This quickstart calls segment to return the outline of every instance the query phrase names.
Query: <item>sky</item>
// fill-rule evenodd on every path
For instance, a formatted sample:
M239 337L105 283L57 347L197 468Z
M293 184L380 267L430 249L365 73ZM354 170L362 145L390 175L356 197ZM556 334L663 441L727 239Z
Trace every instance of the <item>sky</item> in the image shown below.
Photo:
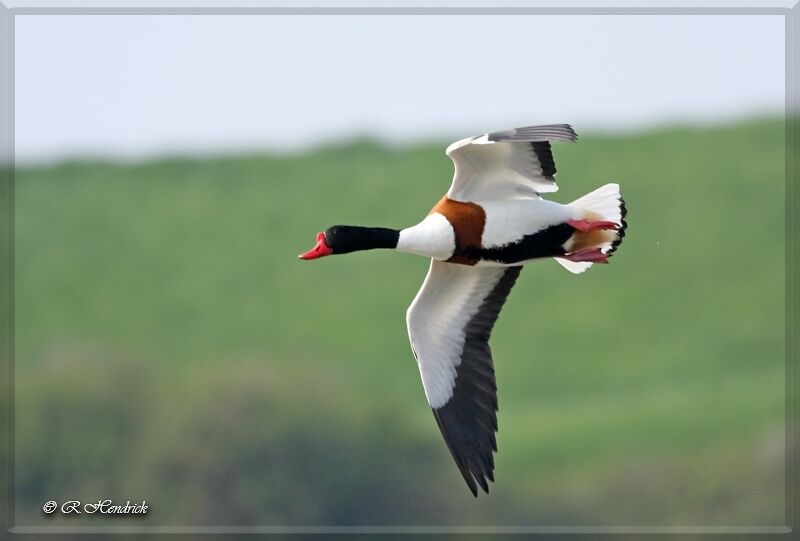
M556 122L571 122L579 132L637 130L664 124L722 122L763 114L783 114L785 87L785 26L781 15L501 15L315 16L303 15L17 15L15 30L15 142L17 162L51 161L75 156L135 159L174 154L214 154L257 150L294 151L366 135L401 144L419 140L450 139L517 126Z

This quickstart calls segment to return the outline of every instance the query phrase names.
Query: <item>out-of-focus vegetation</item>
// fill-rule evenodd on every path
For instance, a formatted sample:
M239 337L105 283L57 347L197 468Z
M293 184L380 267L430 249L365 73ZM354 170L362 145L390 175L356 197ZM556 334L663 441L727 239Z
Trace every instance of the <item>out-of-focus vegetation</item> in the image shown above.
M289 156L253 155L207 159L168 159L139 164L78 162L20 169L16 176L16 523L56 523L65 519L41 515L45 500L148 500L150 524L607 524L740 525L784 523L784 122L767 120L701 129L675 128L623 136L582 136L578 145L554 144L560 190L552 198L565 203L606 182L620 181L629 207L629 233L613 263L574 277L552 261L526 267L495 329L493 341L500 405L496 479L491 495L474 499L465 487L429 412L406 337L404 313L427 271L427 260L381 250L302 263L295 256L313 245L315 233L337 223L403 227L418 222L447 188L453 171L440 142L396 150L363 140Z

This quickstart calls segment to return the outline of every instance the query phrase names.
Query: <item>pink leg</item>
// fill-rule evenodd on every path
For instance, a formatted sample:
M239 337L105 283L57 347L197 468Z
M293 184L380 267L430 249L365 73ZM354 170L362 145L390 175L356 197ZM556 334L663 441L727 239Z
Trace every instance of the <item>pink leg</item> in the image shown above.
M615 230L619 228L618 224L614 222L608 221L575 220L571 219L566 222L578 231L585 232L596 230Z
M602 264L607 263L609 258L608 254L602 252L602 250L598 248L591 248L576 251L559 257L575 262L589 262Z

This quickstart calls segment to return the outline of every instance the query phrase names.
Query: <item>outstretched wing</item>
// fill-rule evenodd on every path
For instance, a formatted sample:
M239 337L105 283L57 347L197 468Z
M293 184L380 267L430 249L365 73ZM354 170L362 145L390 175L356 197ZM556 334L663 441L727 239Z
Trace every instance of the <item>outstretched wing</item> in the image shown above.
M473 267L432 260L428 275L407 313L407 325L412 348L417 359L425 393L446 443L471 491L477 497L477 486L488 492L487 479L493 481L493 453L496 449L497 413L496 386L491 352L488 342L495 322L506 299L518 276L522 267Z
M577 135L569 124L552 124L553 125L532 126L490 133L464 139L451 144L445 152L453 160L455 167L454 179L447 195L452 199L463 201L471 201L483 199L526 197L536 197L538 193L552 192L558 189L554 179L556 171L549 141L577 141Z

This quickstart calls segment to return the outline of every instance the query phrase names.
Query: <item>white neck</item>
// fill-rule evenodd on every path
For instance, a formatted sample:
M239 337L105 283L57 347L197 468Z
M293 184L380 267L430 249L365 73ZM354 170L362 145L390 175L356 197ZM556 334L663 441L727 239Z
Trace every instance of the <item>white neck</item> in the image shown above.
M423 221L416 225L400 231L397 249L399 251L432 258L439 260L445 260L451 257L455 249L455 236L454 231L450 223L441 213L430 213Z

